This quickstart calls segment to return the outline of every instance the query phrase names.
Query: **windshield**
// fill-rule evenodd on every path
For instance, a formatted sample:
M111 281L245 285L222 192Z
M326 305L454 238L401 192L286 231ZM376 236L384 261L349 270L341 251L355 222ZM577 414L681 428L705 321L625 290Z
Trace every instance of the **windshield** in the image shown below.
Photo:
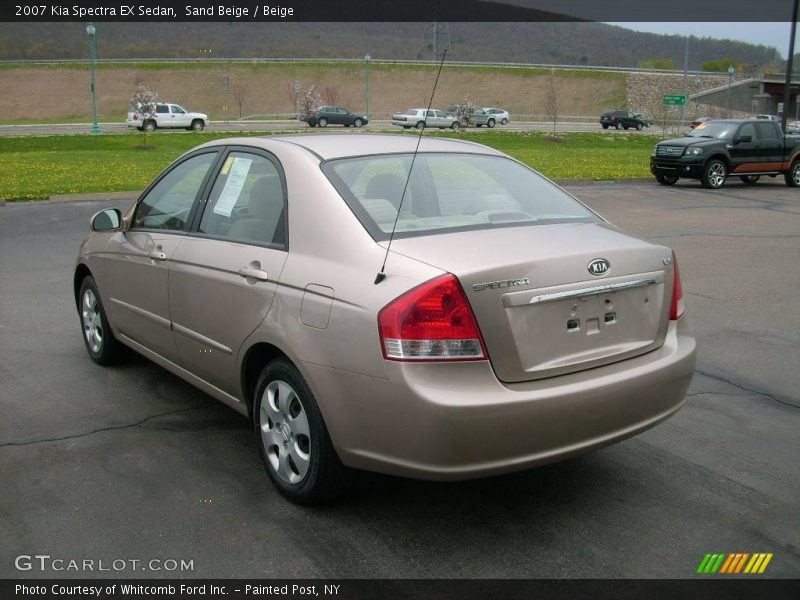
M396 237L409 237L463 230L571 222L596 222L602 220L572 197L534 171L508 158L482 155L454 153L420 153L415 159L411 178L406 186L412 154L379 155L331 160L323 164L322 170L372 237L378 241L388 240L397 217Z
M688 133L688 137L701 137L708 138L727 139L731 137L735 131L737 124L723 121L709 121L697 125L692 131Z

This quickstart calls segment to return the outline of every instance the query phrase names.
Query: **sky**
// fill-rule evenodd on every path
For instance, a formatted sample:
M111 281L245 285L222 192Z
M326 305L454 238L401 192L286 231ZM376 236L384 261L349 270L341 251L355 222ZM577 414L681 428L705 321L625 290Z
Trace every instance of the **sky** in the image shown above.
M727 22L723 23L685 22L674 23L668 22L627 22L623 23L616 22L608 24L641 31L664 34L693 35L697 37L709 37L721 39L728 39L776 47L783 58L788 58L788 53L790 30L790 24L777 22ZM795 43L795 54L800 50L800 33Z

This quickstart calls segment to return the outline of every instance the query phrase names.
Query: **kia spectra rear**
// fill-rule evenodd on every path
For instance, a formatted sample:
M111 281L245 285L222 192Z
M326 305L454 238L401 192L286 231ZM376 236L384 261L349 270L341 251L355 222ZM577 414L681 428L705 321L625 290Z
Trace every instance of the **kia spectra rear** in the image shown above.
M151 191L109 233L95 232L84 245L76 274L76 294L90 356L104 364L104 343L128 345L251 418L267 473L281 492L298 502L322 501L342 493L356 468L439 481L472 478L518 470L555 461L630 437L665 419L681 407L694 369L695 343L688 330L678 265L671 249L626 235L534 171L495 150L472 143L424 138L415 154L416 140L405 136L318 135L280 138L221 140L199 147L187 158L202 166L183 210L172 200L148 217L159 225L156 238L144 243L135 236L154 233L137 218ZM137 308L130 281L166 286L163 304ZM131 243L147 244L153 275L132 260L112 260L131 251ZM173 237L160 225L184 223ZM169 189L187 189L181 180ZM384 278L375 278L385 260Z

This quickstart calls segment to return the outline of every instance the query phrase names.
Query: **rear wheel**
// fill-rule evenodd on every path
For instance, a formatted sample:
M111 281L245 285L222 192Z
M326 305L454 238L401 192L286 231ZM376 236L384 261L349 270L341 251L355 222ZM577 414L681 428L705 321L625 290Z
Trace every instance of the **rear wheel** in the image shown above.
M282 494L291 500L300 503L315 503L333 500L346 492L353 478L353 472L342 464L332 444L314 395L298 370L288 361L281 359L270 362L264 367L255 389L253 416L260 454L269 477Z
M83 279L79 292L79 311L83 333L84 343L91 359L98 364L105 366L113 364L124 358L127 353L127 348L116 340L110 328L96 284L92 276L87 276Z
M747 175L743 176L740 176L740 180L744 183L748 185L752 185L754 184L759 180L760 176L756 175Z
M318 125L321 127L326 127L328 123L327 119L323 117L318 119Z
M359 128L363 125L363 123L362 119L358 118L356 118L353 122L354 127Z
M791 187L800 187L800 160L795 160L792 164L788 172L784 173L785 180L787 185Z
M717 159L713 159L705 165L701 181L703 186L709 189L718 189L723 185L727 176L727 169L726 164L721 160Z
M422 129L426 126L425 125L424 121L418 121L415 126L416 128L421 130Z
M147 132L151 132L156 130L156 125L155 121L149 120L143 124L143 125L142 129Z
M507 118L503 118L501 121L501 125L506 125L508 123L508 119Z
M616 123L615 128L618 130L620 130L621 127L620 123Z
M656 175L656 179L658 183L662 185L671 186L675 184L679 178L675 176Z

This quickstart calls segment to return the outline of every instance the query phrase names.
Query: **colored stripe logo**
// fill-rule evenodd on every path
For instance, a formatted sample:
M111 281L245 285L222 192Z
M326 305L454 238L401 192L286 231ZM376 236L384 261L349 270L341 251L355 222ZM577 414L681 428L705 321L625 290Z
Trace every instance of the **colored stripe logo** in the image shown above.
M697 569L696 573L701 574L762 574L773 557L773 553L707 553L704 557Z

